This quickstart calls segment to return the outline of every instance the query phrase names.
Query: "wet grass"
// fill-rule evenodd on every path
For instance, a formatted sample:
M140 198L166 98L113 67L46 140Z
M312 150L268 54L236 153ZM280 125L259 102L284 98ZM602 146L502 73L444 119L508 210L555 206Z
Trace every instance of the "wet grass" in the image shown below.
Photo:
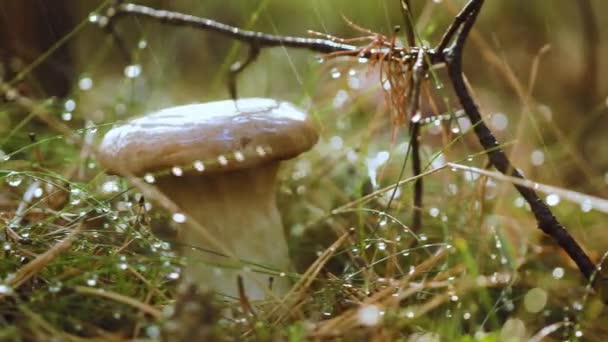
M484 171L487 162L466 120L462 120L440 69L430 89L437 88L438 100L428 100L426 115L436 105L441 108L422 127L424 202L421 231L411 232L413 180L409 164L401 176L410 136L390 121L376 65L341 59L320 62L310 52L269 50L238 79L242 96L266 96L288 99L311 110L322 132L318 146L281 169L278 201L288 236L294 269L272 274L291 278L295 286L285 298L251 304L179 288L183 261L172 238L180 223L170 220L177 209L144 180L106 175L95 161L95 146L104 132L127 117L171 104L226 96L222 71L233 62L224 56L238 56L238 45L202 69L211 74L210 83L194 89L189 82L201 76L185 75L173 59L180 54L181 40L192 41L197 33L173 37L162 32L168 29L137 22L134 36L138 42L130 68L115 56L109 39L94 53L84 47L82 76L67 99L8 94L12 89L2 86L8 100L0 106L0 254L0 340L158 340L164 328L174 340L200 338L211 340L299 340L312 339L436 341L600 340L606 335L604 306L565 254L537 230L527 206L512 188L512 180ZM606 214L601 212L602 199L581 195L588 192L605 199L606 171L581 156L577 141L590 124L580 119L567 128L560 124L559 99L541 104L534 95L535 86L551 86L548 79L528 77L543 68L540 54L530 54L526 77L513 73L507 51L491 48L480 28L471 50L509 90L495 90L480 70L471 70L474 88L484 114L520 168L535 181L559 186L546 189L547 202L597 263L603 261ZM252 28L280 27L289 31L293 24L265 15L278 9L263 1L241 15ZM102 34L83 24L69 37L86 48L92 43L77 40ZM368 17L381 28L393 19L380 6ZM432 39L443 19L431 20L420 35ZM591 111L595 119L607 111L601 100ZM327 21L330 10L319 4L311 6ZM166 87L181 76L185 79L183 86ZM213 2L192 10L213 10ZM340 26L339 16L325 25Z

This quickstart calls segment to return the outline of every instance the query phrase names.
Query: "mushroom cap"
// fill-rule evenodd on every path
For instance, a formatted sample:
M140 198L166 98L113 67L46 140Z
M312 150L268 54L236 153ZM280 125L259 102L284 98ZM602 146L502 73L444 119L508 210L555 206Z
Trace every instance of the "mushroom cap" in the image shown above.
M264 98L246 98L235 101L229 100L187 105L168 108L132 120L107 132L100 145L98 156L99 163L113 173L118 174L130 173L139 176L149 172L163 171L174 167L193 168L200 171L204 168L205 172L216 172L248 168L273 161L289 159L311 148L318 141L318 132L307 114L290 103Z

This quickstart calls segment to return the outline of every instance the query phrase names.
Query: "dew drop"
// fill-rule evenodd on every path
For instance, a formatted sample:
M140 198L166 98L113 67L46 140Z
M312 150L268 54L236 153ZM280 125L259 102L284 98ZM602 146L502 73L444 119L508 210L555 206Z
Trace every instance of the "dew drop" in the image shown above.
M133 79L139 77L141 73L142 69L141 65L137 64L133 64L125 67L124 72L125 77Z
M546 201L549 206L555 206L559 204L560 203L560 199L559 195L555 194L550 194L546 196Z
M13 293L13 289L7 285L3 284L0 284L0 294L5 295L9 295Z
M338 90L333 100L333 104L334 108L341 108L348 101L349 97L348 92L344 91L346 90L340 89L342 90Z
M498 131L502 131L506 129L508 125L508 119L506 115L502 113L495 113L491 118L491 123L493 127L494 128Z
M159 338L161 334L161 330L159 326L155 325L151 325L147 327L146 327L145 331L147 336L152 339L157 339Z
M146 40L144 39L140 39L142 40L139 40L138 44L138 48L142 50L146 48L147 48L148 44Z
M382 251L386 250L386 243L381 241L376 244L377 249Z
M432 217L437 217L439 215L440 211L438 208L434 207L433 207L429 209L429 215Z
M331 73L331 77L335 79L339 78L341 76L341 72L336 68L334 68L329 72Z
M343 146L343 141L342 137L338 136L332 136L330 139L329 143L332 149L336 150L340 150Z
M234 151L234 156L236 161L240 162L244 161L245 158L242 152L238 151L236 151L235 153Z
M14 172L10 172L6 177L6 182L9 186L13 187L17 187L18 186L22 183L23 179L21 175L18 173Z
M177 223L182 223L186 222L186 216L182 213L174 213L172 216L173 221Z
M258 144L255 149L257 154L260 156L265 156L267 153L263 146L259 146Z
M585 212L590 212L593 208L593 204L591 200L587 199L585 199L580 205L581 211Z
M221 155L217 158L220 165L225 166L228 164L228 160L225 156Z
M146 173L143 178L146 183L153 184L155 182L155 178L153 174L149 173Z
M84 91L91 89L93 85L93 80L89 77L83 77L79 79L78 84L79 88Z
M203 172L205 169L205 167L202 161L198 160L193 163L193 165L194 169L200 172Z
M76 106L76 102L73 99L69 99L65 101L64 106L64 107L66 111L71 112L75 110Z
M539 150L534 150L531 154L531 161L534 166L539 166L543 164L545 160L545 156L543 151Z
M175 166L173 168L172 166L171 172L174 176L179 177L183 175L183 171L182 168Z
M70 112L63 112L61 115L62 120L65 121L71 121L73 117L72 113Z
M377 305L366 305L362 307L357 311L357 318L359 323L364 326L375 326L379 324L381 317L381 312Z
M565 273L565 271L564 269L560 267L555 267L557 268L553 269L552 274L553 278L558 279L564 278L563 277Z

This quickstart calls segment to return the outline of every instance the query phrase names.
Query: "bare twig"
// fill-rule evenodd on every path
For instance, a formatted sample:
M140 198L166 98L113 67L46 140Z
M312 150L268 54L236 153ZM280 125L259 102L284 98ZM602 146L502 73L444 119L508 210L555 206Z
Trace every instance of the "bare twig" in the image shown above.
M498 148L499 144L490 130L482 119L477 106L468 90L463 77L462 64L462 58L463 48L469 33L485 0L471 0L455 20L461 27L451 47L445 51L445 55L448 73L457 96L465 112L469 118L476 134L482 146L487 150L488 157L493 166L504 174L523 179L521 173L513 167L510 161L502 149ZM552 237L577 265L580 270L587 279L592 280L598 269L585 252L559 221L555 217L549 208L533 190L520 185L514 185L519 192L529 204L541 230ZM459 29L455 29L448 37L453 36ZM447 41L442 41L441 46L447 45ZM597 278L594 284L599 284ZM457 25L453 24L451 28Z
M420 102L420 92L423 80L426 74L428 67L425 61L425 53L423 49L420 49L411 75L412 80L408 97L408 106L407 110L410 120L411 141L412 155L412 166L413 176L415 177L421 174L420 145L419 147L421 113L419 112ZM415 180L414 186L413 209L413 222L411 228L413 232L419 232L422 222L422 215L423 178L420 177Z

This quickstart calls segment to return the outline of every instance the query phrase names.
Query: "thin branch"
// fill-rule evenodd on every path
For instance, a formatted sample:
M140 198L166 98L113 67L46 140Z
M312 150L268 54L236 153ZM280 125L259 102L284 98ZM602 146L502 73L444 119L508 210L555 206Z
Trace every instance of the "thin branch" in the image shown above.
M469 118L476 134L481 144L487 151L488 157L493 166L503 174L523 179L522 174L514 168L503 150L498 148L499 144L494 136L482 119L477 106L468 90L463 77L462 66L462 56L463 48L469 33L483 4L484 0L471 0L466 7L470 10L464 11L467 16L458 35L453 44L446 52L447 70L457 96L465 112ZM580 246L559 221L555 217L549 208L533 190L520 185L514 185L528 203L534 215L541 230L552 237L577 265L580 270L587 279L593 281L597 268Z
M426 72L428 68L425 62L425 54L423 49L420 49L416 62L412 69L410 90L408 96L408 106L407 110L410 120L411 146L412 150L412 166L413 176L415 177L421 174L420 146L419 142L420 134L421 115L419 110L420 104L420 91ZM411 228L413 232L417 232L421 229L422 219L421 215L422 213L423 179L421 177L416 179L414 184L413 205L413 219Z
M437 53L442 53L447 48L449 44L452 40L454 36L469 17L470 14L475 10L477 1L473 0L467 3L460 13L458 13L451 24L445 32L441 40L436 49Z
M237 86L236 82L237 80L237 76L248 66L257 59L260 53L260 47L254 44L251 44L247 58L243 61L238 61L230 67L230 72L228 78L228 87L230 95L233 100L237 100Z

